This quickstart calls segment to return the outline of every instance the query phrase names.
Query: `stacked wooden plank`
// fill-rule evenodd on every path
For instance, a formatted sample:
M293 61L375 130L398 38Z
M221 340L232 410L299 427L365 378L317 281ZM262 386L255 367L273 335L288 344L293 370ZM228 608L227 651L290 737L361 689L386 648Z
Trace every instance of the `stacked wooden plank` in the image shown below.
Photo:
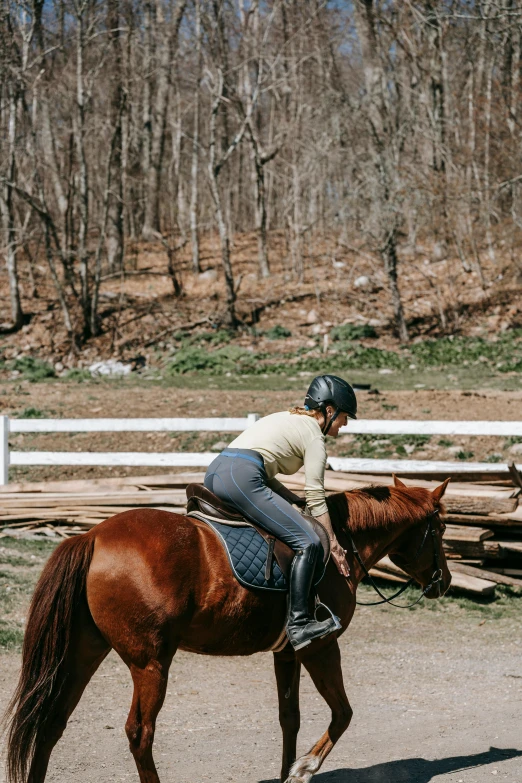
M0 488L0 529L3 535L16 533L21 534L31 533L53 535L72 535L80 533L116 514L137 507L163 508L172 512L181 513L185 511L186 497L185 488L190 482L202 483L204 473L184 473L175 475L113 478L98 480L79 480L25 484L10 484Z
M37 483L9 484L0 488L0 535L29 535L66 536L81 533L114 514L133 508L153 507L183 514L186 500L185 490L188 483L203 483L204 472L186 472L175 474ZM449 485L444 499L447 527L444 542L455 588L481 595L490 595L498 584L522 587L522 502L521 489L504 481L498 484L458 482ZM325 485L327 492L345 491L373 484L392 484L392 476L370 476L327 471ZM374 575L393 581L403 581L407 576L386 558L378 564ZM304 474L300 472L291 477L278 476L288 487L301 494L304 489ZM440 482L405 480L408 485L434 488Z

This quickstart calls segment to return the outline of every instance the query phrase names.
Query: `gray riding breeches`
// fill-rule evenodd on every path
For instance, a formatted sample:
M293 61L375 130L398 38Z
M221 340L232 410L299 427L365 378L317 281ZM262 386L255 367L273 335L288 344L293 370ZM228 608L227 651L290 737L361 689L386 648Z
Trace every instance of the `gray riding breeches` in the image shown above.
M309 522L290 504L268 486L266 472L263 460L260 454L251 449L226 449L208 466L203 485L225 502L237 508L245 517L288 545L294 552L302 550L312 550L309 554L319 555L322 551L320 540Z

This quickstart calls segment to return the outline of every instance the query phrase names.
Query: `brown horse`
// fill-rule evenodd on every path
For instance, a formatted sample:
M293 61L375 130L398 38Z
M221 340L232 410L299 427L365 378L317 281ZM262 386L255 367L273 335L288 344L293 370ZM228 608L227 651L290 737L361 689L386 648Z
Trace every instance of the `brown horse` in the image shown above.
M192 518L154 509L135 509L110 518L86 534L62 542L45 566L35 591L27 623L20 680L11 705L7 763L8 780L12 783L44 783L50 755L91 677L113 647L129 668L134 684L133 698L125 728L141 783L160 783L152 753L155 723L165 697L169 667L177 649L212 655L248 655L272 648L285 624L286 600L283 594L243 588L232 575L225 552L212 529ZM355 610L357 585L363 576L363 568L352 555L352 541L368 569L387 553L426 589L427 598L434 598L447 590L451 580L442 548L443 525L438 516L447 481L436 489L408 488L397 480L395 487L375 487L329 496L328 505L336 534L351 561L351 576L345 580L330 561L318 589L320 599L338 615L345 631ZM343 686L339 645L334 634L295 653L289 645L274 654L283 742L282 779L294 783L307 783L351 722L352 712ZM302 663L332 711L330 726L309 752L295 761L299 723L299 683ZM440 579L434 583L434 570L439 570Z

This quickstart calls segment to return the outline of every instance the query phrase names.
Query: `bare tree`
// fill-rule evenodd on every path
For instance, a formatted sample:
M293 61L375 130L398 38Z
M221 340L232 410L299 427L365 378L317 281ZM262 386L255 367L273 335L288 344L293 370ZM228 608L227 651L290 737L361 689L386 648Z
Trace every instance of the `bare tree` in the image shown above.
M17 265L17 241L15 225L14 196L13 188L16 178L16 156L15 147L18 107L18 96L15 82L7 85L6 95L7 133L8 146L7 153L7 165L0 203L2 211L4 234L6 262L9 281L12 323L9 328L16 332L23 324L23 313L21 303Z
M85 113L86 107L85 74L84 70L86 39L88 32L88 0L74 0L74 7L77 22L76 35L76 110L74 118L75 129L75 139L78 162L79 195L78 200L79 221L78 242L78 251L81 286L81 302L83 318L83 339L87 339L92 335L91 298L89 272L89 249L87 245L89 225L89 177L85 147L86 141Z
M21 301L17 263L18 244L15 221L14 187L17 179L17 170L16 161L17 155L16 144L20 98L20 81L23 77L27 61L27 49L32 39L33 27L22 29L22 49L18 48L13 40L10 8L3 3L0 13L0 44L3 44L3 55L0 61L1 96L2 106L0 118L0 126L6 140L3 177L0 193L0 209L2 218L6 264L9 283L11 310L11 322L7 328L11 331L17 331L23 325L24 319Z
M201 12L201 0L195 0L195 28L196 50L196 86L194 100L194 109L191 158L191 186L190 209L190 222L192 257L192 268L195 275L201 271L200 264L200 255L198 222L199 188L200 128L200 98L202 67L202 35Z
M159 240L166 252L175 296L181 295L180 249L190 235L192 271L200 271L201 227L217 227L225 282L226 323L238 323L237 272L231 249L235 233L256 232L259 277L271 273L270 235L277 230L287 237L285 273L303 281L329 240L364 248L384 268L391 313L401 341L409 338L401 292L403 245L441 246L485 287L501 270L501 235L517 248L522 233L522 179L516 165L520 155L520 89L522 5L516 0L449 0L443 4L430 0L356 0L352 5L292 0L190 0L54 0L48 7L43 0L4 0L0 5L0 125L3 133L0 157L0 226L10 289L10 322L18 329L35 283L33 268L43 256L68 338L74 345L106 329L98 291L105 274L125 271L125 248L139 239ZM20 263L20 248L33 264Z
M156 90L149 119L151 125L150 138L150 159L146 170L145 211L142 234L145 239L155 239L161 231L159 202L162 164L165 146L165 131L171 83L170 76L178 35L186 4L184 0L179 0L174 7L170 18L165 18L163 5L160 0L156 0L155 13L153 17L155 26L154 31L157 49Z
M225 216L222 197L219 185L219 178L223 168L243 138L250 116L247 115L227 149L218 158L217 151L217 122L220 108L224 98L224 80L222 70L218 68L216 89L210 116L209 141L209 158L208 169L210 186L214 203L215 213L220 238L222 263L225 278L226 294L226 324L233 328L237 325L237 319L235 307L236 293L234 278L231 262L229 229Z
M386 71L379 56L375 14L374 0L356 0L354 7L358 35L362 52L365 88L365 116L368 138L376 180L373 192L378 200L378 216L379 250L381 254L388 279L397 329L400 339L406 343L409 337L398 282L398 269L397 238L401 217L395 197L395 185L398 174L397 143L390 137L393 132L392 118L389 104L386 98Z
M107 0L107 24L112 53L111 62L111 91L109 113L109 126L113 131L114 141L111 162L109 192L108 197L106 239L107 262L111 271L121 268L123 263L124 244L123 223L123 177L122 154L122 114L125 103L125 94L123 84L123 63L122 40L120 29L120 15L119 0Z
M213 55L214 53L213 73L209 73L209 82L212 93L212 103L210 108L209 125L208 175L220 239L222 264L225 278L226 298L226 314L225 318L227 325L233 328L238 324L235 307L236 293L230 253L229 208L229 198L224 199L220 186L220 177L226 165L242 140L251 118L257 99L257 90L255 90L249 109L242 119L236 133L228 143L230 119L228 109L231 96L238 105L240 100L238 90L228 83L228 57L226 51L226 20L224 2L213 2L213 9L207 20L208 28L214 30ZM221 117L221 132L218 136L218 121ZM226 195L230 196L229 189L225 188Z

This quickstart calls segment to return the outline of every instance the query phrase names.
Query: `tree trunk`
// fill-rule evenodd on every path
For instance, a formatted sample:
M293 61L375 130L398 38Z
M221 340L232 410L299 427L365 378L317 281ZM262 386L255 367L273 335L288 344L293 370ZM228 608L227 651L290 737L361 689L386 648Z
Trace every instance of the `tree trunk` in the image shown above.
M227 309L225 323L234 329L237 324L237 319L235 311L236 293L230 255L230 242L227 221L225 220L217 176L211 174L210 178L211 190L214 202L216 218L220 238L221 256L225 279L226 293L226 305Z
M397 270L398 265L397 250L397 239L395 231L391 231L386 243L381 251L383 261L386 274L388 278L396 327L400 340L405 343L409 341L409 336L404 315L402 302L398 285Z
M264 166L262 162L258 161L254 152L254 178L256 209L256 226L258 245L258 256L259 274L261 278L266 278L270 276L270 271L268 258L267 237L267 219L266 196Z
M194 109L194 124L192 146L191 173L190 225L192 254L192 269L195 275L201 272L200 262L199 233L198 222L199 186L198 180L199 168L199 108L200 104L199 87L199 79L196 93Z
M152 126L152 89L153 67L153 22L154 12L152 0L146 0L143 14L144 36L144 45L143 68L144 75L143 90L141 154L141 165L143 180L143 199L147 197L146 190L148 173L150 169L151 161ZM142 226L142 234L145 230L145 226Z
M27 236L27 231L32 215L32 210L28 208L24 218L22 216L19 203L17 206L18 229L25 256L28 263L27 268L30 285L30 298L39 298L39 294L36 282L35 273L35 255L38 255L39 247L39 242L37 246L36 254L33 254Z
M172 191L176 198L173 198L172 209L173 214L171 222L172 228L177 224L180 235L183 241L186 235L187 217L187 209L184 182L182 175L182 167L183 145L184 138L183 129L183 122L182 99L179 90L179 77L176 92L176 126L172 141L172 156L174 161L174 165L171 169L174 179Z
M110 183L107 210L106 243L107 260L110 270L114 271L121 268L123 264L124 240L123 213L123 185L121 109L124 99L121 39L119 29L120 23L119 0L107 0L107 24L112 52L110 116L110 126L113 131L113 150L111 158Z
M64 290L58 275L54 261L51 237L51 231L48 223L44 221L44 229L46 256L51 274L57 293L62 312L65 327L74 345L76 340L69 310Z
M78 250L81 285L81 302L83 318L83 340L88 339L91 335L91 306L89 272L87 239L88 235L89 208L88 173L85 149L85 101L84 78L84 49L85 23L84 16L86 9L86 5L82 3L78 8L77 19L77 53L76 72L77 102L75 135L79 168L79 211L80 221L78 239Z
M121 103L118 115L115 119L112 138L107 161L106 172L106 181L103 202L103 211L97 248L95 253L94 266L94 276L90 312L91 318L90 331L93 336L97 336L100 332L100 325L98 315L99 293L101 278L101 259L103 246L106 242L109 223L109 215L111 203L111 180L113 172L113 162L114 156L121 153L121 119L123 107L123 103Z
M197 77L196 92L194 98L194 110L191 167L190 225L192 257L192 268L194 275L201 272L200 260L199 235L198 224L199 186L198 178L199 172L199 134L200 112L200 96L202 65L202 49L201 4L200 0L195 1L196 21Z
M397 278L397 216L400 202L397 202L394 193L394 180L397 175L398 161L394 158L393 127L389 117L385 87L387 80L386 72L378 54L378 43L375 16L374 0L356 0L354 7L357 32L361 47L366 90L365 101L365 110L368 129L368 144L373 157L379 206L378 229L381 239L381 255L388 280L397 331L401 340L405 342L409 340Z
M160 38L160 47L157 74L157 83L156 94L152 109L151 120L152 124L149 169L145 171L146 183L144 223L142 233L144 240L152 240L161 233L160 216L160 191L162 162L165 143L165 135L167 112L170 88L170 72L174 47L178 34L186 3L182 0L178 4L168 25L166 33L162 32L166 24L163 17L162 6L158 0L156 11L156 31Z
M7 87L8 103L8 162L5 182L2 197L2 207L6 252L6 261L10 291L11 313L12 324L10 326L10 330L16 331L20 329L24 321L20 295L17 267L17 248L12 185L15 181L16 173L16 140L18 101L17 86L11 82Z
M232 328L236 328L237 320L235 311L236 293L230 255L230 240L227 222L225 218L218 180L221 171L226 161L241 139L244 132L244 128L218 162L216 162L217 128L217 121L219 109L223 98L223 73L219 70L219 84L216 96L211 109L210 125L209 156L208 168L211 192L213 199L220 240L222 264L225 278L226 294L226 324Z

